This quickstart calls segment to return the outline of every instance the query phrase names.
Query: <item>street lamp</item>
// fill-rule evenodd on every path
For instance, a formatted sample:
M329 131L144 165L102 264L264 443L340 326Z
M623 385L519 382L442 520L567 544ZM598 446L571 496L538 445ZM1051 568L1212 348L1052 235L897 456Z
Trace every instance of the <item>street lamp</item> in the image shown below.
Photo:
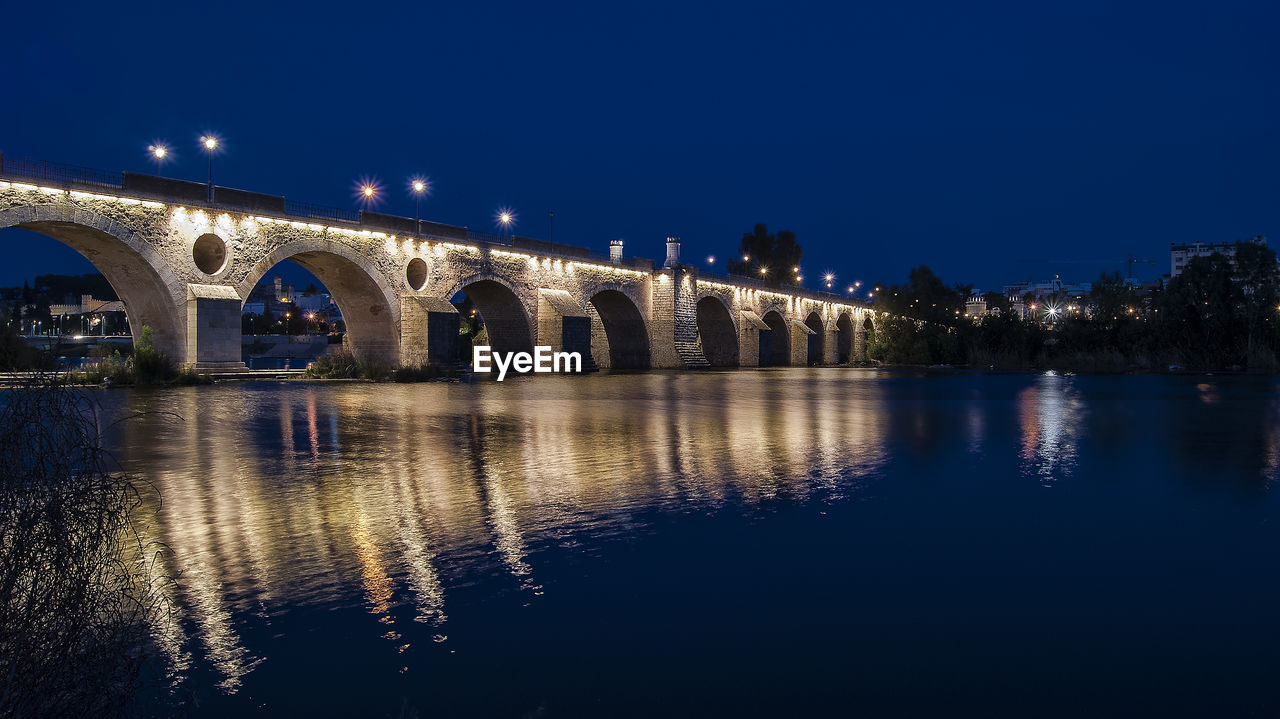
M514 214L509 210L504 209L499 211L497 218L498 222L502 226L507 238L509 245L512 241L511 236L511 227L515 220Z
M824 277L825 282L828 289L832 289L832 282L834 278L834 273L827 273Z
M157 169L157 176L161 176L161 163L165 160L168 153L167 147L162 144L154 144L148 148L153 157L154 157Z
M420 204L422 196L427 192L428 186L426 181L422 179L414 179L411 184L411 188L415 195L415 234L420 236Z
M218 139L215 136L207 135L200 138L201 143L206 150L208 155L207 201L212 203L213 199L212 160L213 154L219 143Z
M706 257L706 261L708 265L709 266L710 266L714 265L715 261L715 257L713 255Z

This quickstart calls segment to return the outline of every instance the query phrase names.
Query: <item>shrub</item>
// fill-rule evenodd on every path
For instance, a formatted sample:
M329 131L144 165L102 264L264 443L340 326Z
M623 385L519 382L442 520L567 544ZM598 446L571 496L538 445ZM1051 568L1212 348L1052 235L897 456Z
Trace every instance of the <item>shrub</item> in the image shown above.
M118 470L102 446L97 410L84 393L53 380L51 375L39 375L23 385L0 390L0 717L104 717L121 715L135 695L142 667L151 653L150 631L166 622L167 598L153 560L160 547L144 539L136 529L134 514L152 487Z
M169 357L155 348L152 329L145 325L141 330L139 340L135 345L130 361L130 365L133 372L135 382L139 384L154 384L170 382L178 376L178 367Z
M428 381L445 378L457 378L459 369L455 366L442 367L436 364L426 364L398 368L391 373L392 381L406 383Z
M349 379L365 377L367 373L367 369L363 361L350 352L344 351L335 353L322 355L312 362L303 375L311 378L330 379Z

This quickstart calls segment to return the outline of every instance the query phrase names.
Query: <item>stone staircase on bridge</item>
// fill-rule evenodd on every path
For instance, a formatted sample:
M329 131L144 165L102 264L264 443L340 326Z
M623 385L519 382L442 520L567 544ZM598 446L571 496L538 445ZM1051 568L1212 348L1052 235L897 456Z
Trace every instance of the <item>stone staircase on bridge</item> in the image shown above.
M676 341L676 346L677 354L683 366L687 369L700 369L712 367L705 357L700 346L696 342Z

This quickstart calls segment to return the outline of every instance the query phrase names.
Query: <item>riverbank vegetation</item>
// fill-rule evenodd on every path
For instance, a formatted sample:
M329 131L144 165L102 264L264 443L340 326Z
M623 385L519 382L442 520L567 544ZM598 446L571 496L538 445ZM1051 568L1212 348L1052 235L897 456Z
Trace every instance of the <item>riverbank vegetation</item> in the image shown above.
M168 620L166 587L155 561L162 548L139 531L137 515L145 497L155 491L148 484L119 470L103 447L98 413L88 396L43 373L18 386L0 390L0 717L109 717L122 715L136 696L144 666L152 654L152 635Z
M1025 313L1000 292L985 295L987 312L974 318L966 315L966 302L972 289L961 285L948 286L927 267L913 268L906 284L877 286L874 307L881 314L868 341L868 358L881 363L926 365L947 364L1002 369L1049 368L1083 371L1162 371L1171 367L1192 370L1239 370L1272 372L1280 368L1280 277L1275 252L1260 243L1238 243L1234 261L1220 254L1191 259L1183 273L1159 287L1144 291L1115 274L1102 274L1085 297L1022 298Z
M87 385L187 385L212 383L212 378L189 367L180 366L167 355L155 347L152 328L144 326L133 349L128 355L122 356L118 351L91 357L78 369L58 371L57 349L42 351L26 343L10 324L0 335L0 371L17 372L44 372L64 383Z
M348 351L323 355L309 365L304 373L304 377L314 379L361 379L375 381L390 381L407 383L453 379L459 377L459 369L455 366L442 366L435 364L411 365L394 368L366 361Z

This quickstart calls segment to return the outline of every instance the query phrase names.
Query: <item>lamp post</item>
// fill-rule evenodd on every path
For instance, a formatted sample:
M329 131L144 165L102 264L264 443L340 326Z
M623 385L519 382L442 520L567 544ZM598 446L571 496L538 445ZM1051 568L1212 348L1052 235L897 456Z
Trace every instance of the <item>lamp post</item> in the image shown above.
M216 137L209 135L201 138L201 142L207 152L208 158L207 202L213 203L213 198L212 161L213 154L218 145L218 141Z
M419 179L415 179L412 183L411 187L415 195L415 232L416 236L420 236L420 205L421 199L427 188L426 181Z
M154 159L156 164L157 176L161 176L161 164L166 158L168 152L167 147L162 144L155 144L157 145L152 145L148 148Z
M513 214L509 211L504 210L499 213L498 218L499 221L502 226L507 237L508 244L512 243L511 233L510 231L514 218Z
M371 184L365 184L360 188L361 202L367 207L372 203L377 193L377 188Z
M548 211L549 219L549 242L554 245L554 211Z

